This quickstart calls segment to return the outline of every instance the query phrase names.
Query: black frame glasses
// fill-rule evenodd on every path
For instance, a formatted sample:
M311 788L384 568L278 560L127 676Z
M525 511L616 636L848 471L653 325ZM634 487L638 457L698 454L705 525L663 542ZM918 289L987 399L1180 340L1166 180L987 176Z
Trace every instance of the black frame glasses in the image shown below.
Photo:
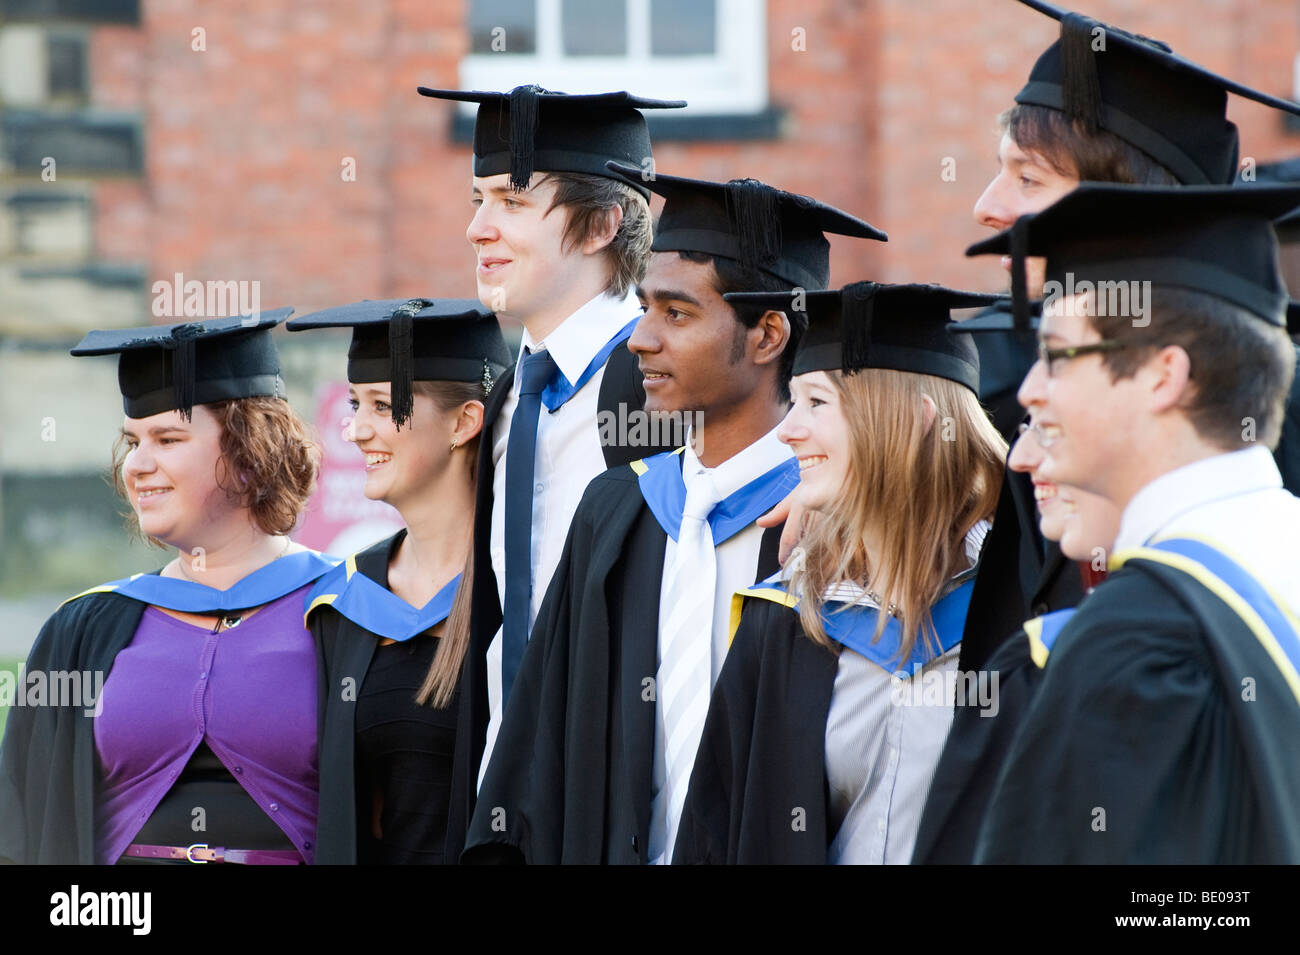
M1103 339L1097 342L1054 348L1049 348L1041 338L1037 343L1037 359L1045 364L1049 377L1054 373L1053 363L1062 360L1068 360L1092 354L1103 353L1121 349L1126 347L1130 344L1124 341L1111 339Z

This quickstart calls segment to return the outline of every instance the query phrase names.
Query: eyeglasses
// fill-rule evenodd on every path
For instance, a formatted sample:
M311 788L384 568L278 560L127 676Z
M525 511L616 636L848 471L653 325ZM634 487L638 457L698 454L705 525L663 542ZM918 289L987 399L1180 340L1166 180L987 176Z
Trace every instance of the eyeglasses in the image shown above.
M1129 343L1121 340L1105 339L1092 343L1055 348L1049 348L1041 338L1037 344L1037 358L1044 364L1050 377L1061 367L1057 363L1092 354L1108 352L1128 347Z

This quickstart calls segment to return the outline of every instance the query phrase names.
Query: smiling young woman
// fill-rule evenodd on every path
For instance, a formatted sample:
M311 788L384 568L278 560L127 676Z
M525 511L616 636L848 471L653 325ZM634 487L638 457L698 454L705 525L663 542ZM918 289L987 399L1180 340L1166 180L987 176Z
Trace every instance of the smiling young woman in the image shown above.
M16 862L63 863L177 862L308 863L314 860L318 764L329 761L317 748L317 653L298 615L306 590L332 563L287 538L314 486L318 455L306 427L285 401L271 329L288 314L285 310L260 316L111 332L91 332L73 355L117 354L126 417L114 454L113 482L131 506L131 522L142 535L177 554L161 571L105 584L65 602L41 630L28 662L30 672L84 671L103 689L93 701L53 701L50 706L12 714L0 758L0 856Z
M484 400L511 360L495 316L476 300L415 300L362 301L291 321L290 330L345 327L353 331L347 366L353 416L345 422L343 438L356 444L365 474L364 495L396 507L407 527L352 556L320 580L306 599L306 620L322 646L326 684L336 689L325 701L322 744L348 754L338 764L322 769L318 859L329 863L392 864L456 863L466 824L454 816L453 781L468 785L469 759L457 752L458 684L468 642L470 586L466 582L475 507L476 456L484 417Z
M736 596L733 643L715 687L690 783L673 862L678 863L892 863L909 861L925 794L953 715L952 681L980 543L996 500L1005 446L975 398L979 363L970 337L950 331L949 309L986 304L990 298L929 286L892 286L858 283L841 290L806 293L809 326L794 360L794 406L778 433L800 458L799 502L818 517L784 571ZM739 294L726 299L764 308L791 309L791 294ZM898 705L899 689L923 704Z

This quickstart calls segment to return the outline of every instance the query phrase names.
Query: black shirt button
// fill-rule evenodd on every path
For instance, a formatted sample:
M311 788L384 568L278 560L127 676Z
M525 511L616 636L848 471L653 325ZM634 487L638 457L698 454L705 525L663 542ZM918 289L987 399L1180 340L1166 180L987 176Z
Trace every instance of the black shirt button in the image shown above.
M1050 612L1050 608L1048 604L1044 602L1039 602L1031 607L1031 617L1037 617L1045 615Z

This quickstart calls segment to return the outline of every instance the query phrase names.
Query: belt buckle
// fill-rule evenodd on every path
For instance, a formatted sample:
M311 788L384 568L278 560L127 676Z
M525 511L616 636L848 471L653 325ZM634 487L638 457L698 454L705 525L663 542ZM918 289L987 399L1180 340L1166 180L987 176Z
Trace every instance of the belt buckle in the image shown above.
M207 864L210 860L194 858L192 854L195 849L207 849L209 844L191 844L185 851L187 861L194 864Z

